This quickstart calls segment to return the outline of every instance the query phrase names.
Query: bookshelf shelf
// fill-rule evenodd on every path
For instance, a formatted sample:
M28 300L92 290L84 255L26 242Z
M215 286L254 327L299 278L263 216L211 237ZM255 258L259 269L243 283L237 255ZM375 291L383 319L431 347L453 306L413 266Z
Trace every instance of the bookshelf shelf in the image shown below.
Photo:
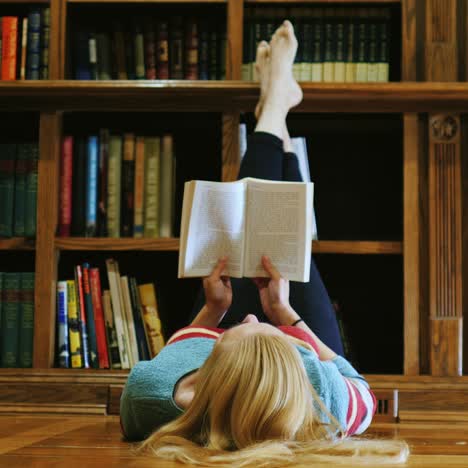
M11 110L49 110L86 111L105 110L128 111L162 111L183 112L204 111L208 112L243 111L253 111L258 98L259 88L257 83L237 81L213 81L209 82L169 80L165 81L89 81L58 80L53 81L19 82L0 82L0 103ZM293 111L298 112L353 112L357 113L422 112L442 112L448 109L454 112L468 112L468 83L428 83L410 82L375 84L354 84L318 83L302 82L304 101Z
M61 238L59 237L55 239L55 247L61 250L100 251L179 251L179 238L140 239L128 238L97 238L75 237ZM312 250L315 253L356 254L402 254L403 246L401 242L364 241L313 241Z
M35 250L35 240L22 238L23 237L15 237L17 238L0 239L0 250Z
M386 4L400 4L403 0L243 0L247 4L264 4L266 3L271 4L278 3L285 4L289 3L302 4L332 4L336 5L345 4L371 4L375 5Z
M209 3L226 4L228 0L67 0L67 3L71 3L78 4L76 3L97 4L103 4L107 3L111 4L120 3L129 3L133 4L137 3L152 4L182 4L180 3L189 4L204 4Z

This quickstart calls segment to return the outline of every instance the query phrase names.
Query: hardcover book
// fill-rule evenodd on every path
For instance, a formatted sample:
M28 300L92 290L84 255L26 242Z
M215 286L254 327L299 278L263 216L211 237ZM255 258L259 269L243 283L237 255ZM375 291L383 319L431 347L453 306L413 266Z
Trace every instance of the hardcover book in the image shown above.
M225 274L234 277L263 277L267 276L261 265L261 255L268 255L283 276L291 280L305 282L309 280L312 234L312 220L310 216L313 202L313 184L305 182L276 182L250 178L245 178L235 182L224 183L220 182L194 181L186 182L184 193L181 226L179 265L178 277L192 277L209 275L220 257L227 256L228 262Z

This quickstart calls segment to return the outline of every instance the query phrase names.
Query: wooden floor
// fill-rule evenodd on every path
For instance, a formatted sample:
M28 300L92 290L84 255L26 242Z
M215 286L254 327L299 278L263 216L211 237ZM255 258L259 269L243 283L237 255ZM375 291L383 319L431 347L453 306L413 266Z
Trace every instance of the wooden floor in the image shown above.
M0 467L64 467L69 468L78 467L82 468L93 467L167 467L184 466L138 457L133 454L131 445L121 441L118 417L109 416L13 415L0 415ZM386 424L373 425L369 432L378 436L404 438L410 445L412 453L409 463L404 466L415 466L423 468L448 467L468 467L468 424L453 423L449 424L432 423L404 424Z

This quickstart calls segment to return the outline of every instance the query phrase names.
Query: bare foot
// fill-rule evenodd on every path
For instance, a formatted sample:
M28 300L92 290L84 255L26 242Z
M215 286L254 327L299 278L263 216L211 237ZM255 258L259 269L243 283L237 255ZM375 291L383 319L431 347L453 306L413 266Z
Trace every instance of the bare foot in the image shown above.
M259 101L255 109L255 117L258 119L262 111L263 105L266 95L268 87L270 74L270 45L265 41L261 41L257 47L255 68L260 84L260 96Z
M274 99L276 105L280 105L287 110L297 105L301 102L303 95L301 88L294 78L292 69L297 49L298 43L294 33L293 27L290 21L285 20L281 26L277 29L272 38L270 44L270 77L265 99Z

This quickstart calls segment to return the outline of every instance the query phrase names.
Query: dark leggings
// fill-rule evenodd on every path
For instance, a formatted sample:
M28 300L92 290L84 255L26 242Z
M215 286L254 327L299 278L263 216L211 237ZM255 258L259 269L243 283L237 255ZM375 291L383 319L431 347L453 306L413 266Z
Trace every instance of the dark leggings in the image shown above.
M313 259L311 259L310 274L310 279L308 283L296 282L290 282L290 303L293 308L324 343L340 355L344 354L335 312L325 287ZM271 134L264 132L256 132L249 136L247 149L240 168L238 178L252 177L270 180L301 181L297 158L294 153L284 153L282 140ZM258 291L254 283L248 278L237 279L231 278L233 293L233 302L228 312L219 326L224 329L241 322L247 314L255 314L260 321L269 322L264 314L260 303ZM205 303L203 288L202 288L195 304L190 321L195 317Z

